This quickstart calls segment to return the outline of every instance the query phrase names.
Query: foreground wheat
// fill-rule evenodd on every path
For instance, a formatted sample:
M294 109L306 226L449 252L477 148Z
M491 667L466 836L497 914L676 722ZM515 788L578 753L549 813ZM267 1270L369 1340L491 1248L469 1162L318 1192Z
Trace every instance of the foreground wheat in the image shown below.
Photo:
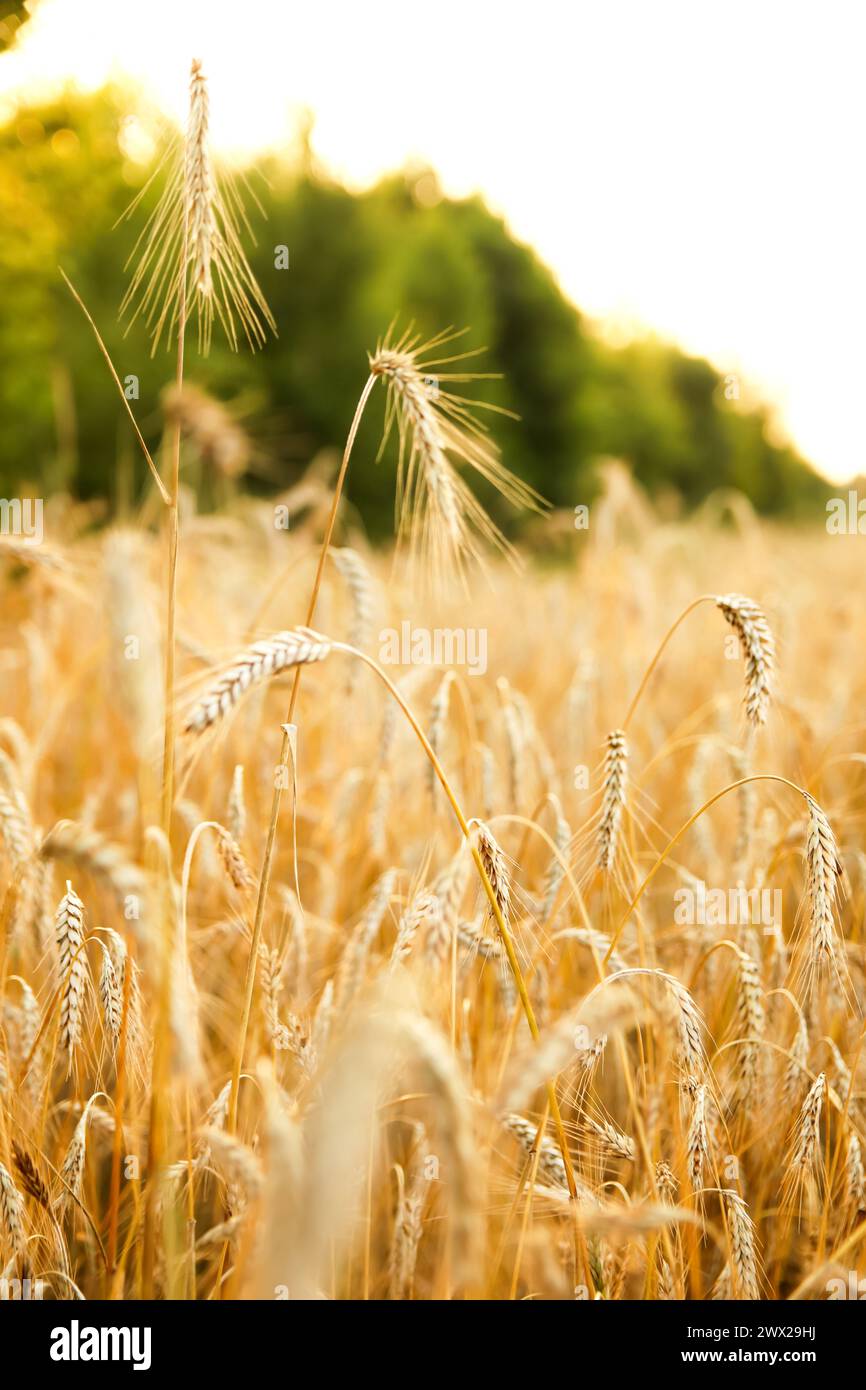
M645 529L627 541L617 533L623 491L603 497L608 547L555 572L530 562L520 579L500 559L515 557L465 480L472 474L524 508L539 500L505 471L470 404L449 388L472 377L439 339L387 338L371 357L328 512L272 550L269 509L249 499L212 521L194 516L178 588L181 428L195 430L200 453L230 476L244 450L223 416L184 391L185 326L196 317L205 348L214 323L257 346L271 320L237 238L240 212L213 172L204 75L193 64L188 129L174 178L143 235L126 307L178 347L166 484L136 431L168 517L168 564L148 530L99 532L82 509L55 502L59 543L47 559L7 544L0 636L5 656L0 741L0 1267L5 1279L42 1278L55 1298L581 1299L592 1322L597 1299L823 1297L836 1265L864 1270L864 1033L856 1002L865 985L866 854L862 842L862 657L847 639L859 575L816 537L769 535L759 565L742 558L743 584L778 595L786 634L786 698L774 717L775 640L757 599L715 591L729 564L727 540L702 522ZM424 566L393 586L340 509L358 426L378 382L386 387L385 439L396 429L398 536ZM469 680L464 669L387 671L373 658L375 604L389 624L455 622L423 580L462 581L465 613L490 635L491 673ZM719 656L669 641L698 605L713 605L733 632L743 676L726 684ZM149 652L148 670L119 665L128 635ZM182 703L184 765L174 777L174 720ZM158 722L163 721L161 817L154 796ZM468 562L486 551L494 592L483 589ZM167 580L164 625L153 622L150 595ZM580 777L600 743L608 755L594 782ZM762 891L781 896L781 916L763 920ZM99 580L105 611L70 576ZM147 672L165 654L162 704ZM748 742L735 744L742 689ZM622 691L645 671L623 719ZM797 577L817 575L814 602ZM730 907L741 889L758 909Z
M22 680L0 725L0 804L6 912L0 1091L0 1258L20 1274L27 1261L59 1298L70 1295L59 1266L89 1295L270 1296L277 1284L342 1298L539 1297L783 1297L818 1277L837 1246L862 1263L863 1078L854 997L865 979L861 919L866 884L851 804L858 764L838 762L805 793L795 779L812 735L773 728L779 773L750 772L755 825L745 869L783 894L782 930L751 921L677 921L674 890L697 879L736 888L738 811L724 740L704 763L706 839L681 830L699 810L687 792L694 739L654 747L645 724L712 729L719 708L734 728L737 692L719 693L718 670L684 663L678 679L658 679L629 735L627 794L623 735L609 736L610 763L589 796L573 786L566 692L579 662L565 629L553 643L532 616L560 581L533 573L531 594L503 568L497 576L508 602L479 600L493 651L510 654L506 727L498 672L473 683L420 670L393 685L398 696L417 695L451 791L475 811L462 852L458 825L431 813L429 756L370 659L310 628L283 628L202 678L200 654L185 656L184 778L175 813L176 858L139 814L152 747L117 709L146 710L135 689L114 684L112 645L128 627L109 611L98 651L108 677L85 686L93 720L52 729ZM234 1090L253 918L253 875L264 845L275 760L267 745L285 712L284 682L310 666L296 705L297 797L273 841L273 891L264 897L244 1055ZM154 1192L152 1285L138 1256L144 1225L156 1044L163 1048L164 1159ZM241 520L226 518L237 535L226 609L238 634L246 630L255 541ZM628 911L619 879L582 855L603 831L648 881ZM580 736L587 755L608 737L621 682L612 682ZM182 623L200 621L209 580L206 546L190 572ZM618 670L624 637L598 618L589 627L599 666ZM327 570L329 617L350 628L357 610L337 571ZM168 1011L162 1015L160 946L168 868L172 898ZM38 660L62 687L69 652L45 639ZM31 570L15 600L36 607L47 572ZM70 629L82 624L77 591L54 594ZM661 612L671 601L670 582L643 560ZM654 645L642 624L625 631L644 660ZM114 539L96 543L90 564L113 566ZM604 575L581 574L590 614ZM834 713L834 730L858 727L855 682L846 723ZM713 556L713 536L696 541L696 568ZM512 810L515 739L523 815ZM115 732L110 764L98 736L107 720ZM132 1158L143 1176L136 1189L123 1176ZM540 1040L530 1039L519 978ZM498 921L503 921L519 973L514 975ZM159 551L142 541L156 573Z

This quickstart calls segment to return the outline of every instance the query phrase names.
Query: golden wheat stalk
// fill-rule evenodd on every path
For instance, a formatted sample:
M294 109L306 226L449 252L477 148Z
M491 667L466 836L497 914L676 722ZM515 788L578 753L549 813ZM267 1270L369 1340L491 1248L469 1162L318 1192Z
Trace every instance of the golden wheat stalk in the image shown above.
M87 971L87 959L84 947L84 907L68 880L65 894L58 905L55 922L55 933L59 956L60 994L60 1045L68 1053L68 1067L71 1071L73 1053L80 1037L83 1000Z
M760 1299L759 1269L756 1247L755 1228L744 1199L732 1190L726 1190L723 1194L731 1241L731 1270L735 1297L744 1300L756 1300Z
M442 358L434 355L457 336L449 331L423 344L411 330L395 341L386 338L369 358L371 375L386 381L388 394L383 447L396 420L399 444L397 503L397 537L407 542L412 554L422 557L437 586L453 574L464 579L466 560L480 558L479 541L487 544L514 560L515 552L468 487L455 466L462 464L473 470L515 506L539 510L542 501L534 491L506 469L471 409L481 403L468 401L447 389L445 384L472 381L473 373L442 372L441 368L469 354Z
M182 320L196 316L200 350L208 352L215 320L220 323L232 348L236 351L241 333L253 350L265 342L266 329L276 332L274 320L243 250L241 232L250 227L237 192L230 180L215 175L209 144L209 103L207 83L198 60L191 64L189 108L186 133L181 150L171 157L169 176L163 194L138 239L127 262L135 267L120 310L131 324L142 315L150 331L154 353L162 340L172 341ZM135 199L126 216L135 208L142 194Z
M775 646L772 633L764 613L754 601L740 593L715 597L716 604L739 638L746 669L745 695L744 699L747 718L752 725L758 727L766 722L770 704L775 666Z
M14 1254L18 1254L24 1247L24 1229L25 1211L23 1198L16 1187L13 1178L4 1165L0 1162L0 1233L4 1233L7 1241Z
M628 748L625 734L620 730L615 730L607 735L607 745L600 817L597 834L597 854L599 867L606 872L612 871L617 853L621 823L626 799Z
M187 714L183 725L185 734L199 734L223 719L236 708L245 694L253 687L299 665L322 661L329 655L333 647L327 639L307 628L278 632L270 638L256 643L238 655L232 663L194 704Z

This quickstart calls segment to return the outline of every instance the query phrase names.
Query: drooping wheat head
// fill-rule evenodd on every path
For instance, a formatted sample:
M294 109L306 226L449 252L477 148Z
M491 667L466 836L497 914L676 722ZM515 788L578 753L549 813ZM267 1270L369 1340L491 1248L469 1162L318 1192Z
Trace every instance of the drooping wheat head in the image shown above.
M753 600L741 594L730 594L716 597L715 602L727 621L738 636L745 664L745 687L744 700L747 719L752 726L759 727L766 722L771 698L775 666L775 645L771 629L763 612Z
M255 643L236 657L234 661L196 702L186 715L183 731L188 734L200 734L227 716L238 704L249 689L295 666L324 660L333 649L327 639L305 627L281 632L266 640Z
M437 588L443 588L456 577L465 583L466 560L481 558L481 542L514 559L515 552L464 481L456 466L463 465L476 472L515 506L539 510L540 497L502 465L496 450L471 408L474 404L447 389L445 383L465 383L476 378L478 374L440 370L468 355L434 356L456 336L448 331L423 344L411 329L394 341L386 337L369 359L371 374L387 382L387 401L383 448L396 421L398 438L397 537L406 542L413 556L423 561Z

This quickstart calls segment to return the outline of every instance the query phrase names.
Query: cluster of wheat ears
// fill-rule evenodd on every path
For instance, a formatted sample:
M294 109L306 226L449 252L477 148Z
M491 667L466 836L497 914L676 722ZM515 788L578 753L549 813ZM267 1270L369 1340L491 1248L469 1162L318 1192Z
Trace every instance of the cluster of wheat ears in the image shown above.
M315 469L277 500L292 527L275 529L273 505L242 498L208 516L181 477L182 450L230 476L244 438L218 405L184 383L186 325L197 315L203 349L215 324L260 344L271 317L241 249L242 211L208 158L205 78L194 64L188 133L138 253L128 304L178 347L160 470L134 425L154 486L137 516L95 527L93 507L48 498L43 545L1 542L3 690L0 733L0 1276L39 1281L51 1298L821 1298L863 1260L866 1213L861 1046L866 855L862 853L861 652L856 643L848 553L826 537L769 534L734 497L684 526L660 523L614 464L581 549L566 566L522 571L464 479L473 470L521 507L539 500L508 474L455 382L470 380L461 353L391 335L374 352L334 487ZM380 383L397 441L398 566L371 552L339 503L360 416ZM382 666L377 636L407 621L427 629L484 631L491 669ZM743 910L737 888L782 905L772 916Z

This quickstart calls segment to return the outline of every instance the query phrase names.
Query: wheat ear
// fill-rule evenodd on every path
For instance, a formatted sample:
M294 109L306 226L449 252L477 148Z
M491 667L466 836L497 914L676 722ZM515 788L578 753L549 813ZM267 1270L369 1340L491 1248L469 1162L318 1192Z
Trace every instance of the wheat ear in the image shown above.
M55 921L55 932L59 955L60 989L60 1045L68 1053L68 1066L71 1071L72 1057L80 1035L82 1006L87 967L86 955L84 949L84 913L83 904L67 880L66 893L58 905Z
M866 1212L866 1172L864 1166L860 1142L857 1134L853 1130L849 1136L846 1159L847 1177L847 1194L850 1202L855 1212Z
M331 642L306 627L277 633L269 639L255 643L239 655L189 711L184 722L184 733L198 734L211 727L234 710L249 689L270 679L286 670L325 659L332 650Z
M760 1296L758 1266L755 1237L755 1228L744 1199L730 1189L723 1193L731 1240L731 1265L735 1298L746 1300L758 1300Z
M628 748L625 733L620 730L614 730L607 735L607 746L600 818L597 836L597 853L599 867L607 873L613 868L617 852L620 828L626 795Z
M422 346L410 332L395 342L382 342L370 359L371 376L386 381L388 394L383 446L396 419L399 438L397 508L399 537L408 541L411 551L421 551L439 585L452 573L463 577L466 558L477 558L479 538L512 558L515 554L454 467L451 459L468 465L516 505L539 510L540 497L505 469L464 400L445 389L445 383L471 380L471 374L442 373L440 369L449 359L430 358L429 352L444 345L452 335L446 333Z
M826 816L816 801L807 794L806 799L809 816L806 847L807 881L807 893L809 905L809 974L813 978L830 969L838 972L834 915L838 882L842 871L834 834Z
M511 904L510 876L504 853L487 825L482 821L476 819L469 824L476 830L478 852L506 926L510 924Z
M802 1105L794 1127L784 1182L785 1189L793 1194L800 1192L809 1185L815 1175L816 1166L820 1159L820 1120L826 1083L825 1073L821 1072L812 1084Z
M694 1192L700 1192L703 1187L704 1172L709 1160L709 1142L706 1115L707 1092L705 1084L699 1084L694 1090L693 1105L687 1141L689 1178Z
M12 1177L4 1165L0 1162L0 1229L4 1232L13 1252L17 1254L24 1248L24 1200L16 1187Z
M757 728L766 722L771 698L775 663L775 649L773 636L765 615L754 601L741 594L716 595L715 601L722 614L738 636L745 663L745 691L744 698L747 720Z
M758 966L751 956L743 952L738 956L737 979L737 1025L741 1040L739 1046L737 1064L737 1084L736 1103L747 1106L755 1100L758 1081L761 1047L765 1024L765 1014Z

